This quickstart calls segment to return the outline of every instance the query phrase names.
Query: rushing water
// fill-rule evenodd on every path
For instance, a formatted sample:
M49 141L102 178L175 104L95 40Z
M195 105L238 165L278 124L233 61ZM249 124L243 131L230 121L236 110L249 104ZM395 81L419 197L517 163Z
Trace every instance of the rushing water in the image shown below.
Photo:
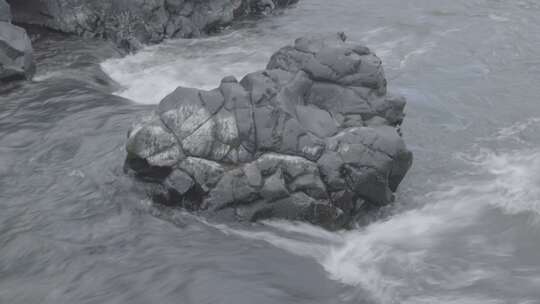
M205 39L169 41L121 59L107 43L45 36L35 43L40 66L36 81L0 94L0 303L259 303L369 303L540 304L540 60L540 3L536 0L364 0L303 0L294 8L255 23L248 21L221 35ZM415 154L415 164L398 192L398 200L379 220L360 230L332 233L304 224L273 222L248 226L210 223L180 211L160 208L149 203L122 171L126 131L137 116L147 114L158 101L178 85L212 88L226 75L240 76L264 67L271 53L300 35L345 31L351 40L366 43L383 59L391 91L408 97L407 116L403 129L406 141ZM112 83L94 64L100 62L104 71L118 83Z

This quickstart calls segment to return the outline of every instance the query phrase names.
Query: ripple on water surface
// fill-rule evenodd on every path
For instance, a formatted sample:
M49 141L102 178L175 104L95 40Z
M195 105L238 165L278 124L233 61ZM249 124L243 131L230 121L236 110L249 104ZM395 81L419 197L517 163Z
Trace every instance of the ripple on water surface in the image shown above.
M391 90L408 96L407 116L403 129L406 140L415 153L415 163L398 194L398 201L383 219L356 231L331 233L307 225L279 222L250 226L237 225L221 226L185 214L148 205L144 195L122 171L126 131L137 116L150 112L152 107L138 105L76 83L74 68L65 74L61 57L35 82L0 99L0 303L322 303L460 303L505 303L536 304L540 298L539 228L540 112L538 105L540 75L539 2L535 0L505 1L468 0L446 1L418 0L338 0L302 0L296 8L217 37L186 41L178 40L147 48L135 55L107 60L101 67L124 88L116 93L142 103L155 103L179 85L213 89L223 77L231 74L239 77L264 67L272 52L299 36L315 32L346 31L351 40L364 42L383 58ZM48 59L47 49L59 45L56 40L38 50ZM66 79L54 81L58 74Z

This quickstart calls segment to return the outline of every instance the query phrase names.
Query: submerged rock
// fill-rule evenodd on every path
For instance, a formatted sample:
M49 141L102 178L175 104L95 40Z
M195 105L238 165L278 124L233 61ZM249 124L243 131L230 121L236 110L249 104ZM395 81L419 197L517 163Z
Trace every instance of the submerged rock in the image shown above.
M380 59L366 47L346 42L343 35L330 38L300 38L291 46L284 47L273 55L266 70L252 73L238 81L233 77L225 77L218 88L208 91L180 87L163 99L152 116L137 123L129 133L127 145L127 167L148 184L175 195L160 196L167 205L186 206L183 196L189 196L189 208L208 214L232 214L236 219L250 221L273 218L307 221L333 230L350 226L366 209L386 205L393 201L393 195L412 163L412 154L406 147L397 128L403 119L405 100L387 95L385 77Z
M186 0L104 0L97 1L79 0L12 0L15 21L24 23L41 25L67 33L72 33L88 37L99 37L113 40L119 45L128 50L134 50L146 43L157 43L167 38L191 38L214 32L225 26L229 25L235 18L245 15L262 14L277 8L297 2L297 0Z
M32 47L31 42L25 30L10 23L11 19L10 7L5 1L0 0L0 83L4 83L12 80L31 79L34 74L35 70Z

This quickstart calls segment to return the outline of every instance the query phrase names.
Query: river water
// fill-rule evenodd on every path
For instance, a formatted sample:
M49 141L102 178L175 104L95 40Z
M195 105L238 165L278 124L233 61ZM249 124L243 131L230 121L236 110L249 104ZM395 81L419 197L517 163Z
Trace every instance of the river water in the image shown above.
M184 304L295 303L367 303L540 304L540 38L540 2L533 0L364 0L302 0L296 7L256 22L247 20L217 36L201 39L168 41L122 58L107 43L52 35L35 38L39 72L34 81L0 94L0 303L180 303ZM400 187L397 202L366 227L353 231L332 233L304 224L275 221L252 225L211 223L186 213L152 205L122 171L126 131L137 117L149 113L158 101L178 85L214 88L225 75L242 75L263 68L272 52L302 35L345 31L350 39L367 44L383 59L390 91L406 96L409 102L402 133L415 156L415 164Z

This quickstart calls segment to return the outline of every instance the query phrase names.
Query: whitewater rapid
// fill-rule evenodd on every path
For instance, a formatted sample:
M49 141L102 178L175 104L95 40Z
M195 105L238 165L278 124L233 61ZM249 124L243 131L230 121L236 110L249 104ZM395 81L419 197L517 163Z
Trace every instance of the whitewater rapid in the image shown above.
M473 0L435 2L424 0L404 1L344 1L334 4L314 0L301 2L295 9L253 25L210 38L169 41L124 58L105 61L102 68L123 87L116 94L143 104L155 104L179 85L209 89L217 86L222 77L232 75L238 77L263 68L272 52L301 35L322 31L326 33L345 31L351 39L365 43L383 59L391 91L405 95L409 101L403 131L416 159L413 169L399 190L397 202L375 222L353 231L332 233L304 224L285 222L268 222L248 228L219 225L197 220L222 233L260 242L266 242L295 255L315 260L331 279L366 292L374 303L504 304L508 303L531 304L540 303L540 197L540 109L538 105L540 71L537 59L540 53L538 13L540 9L536 1L519 1L513 2ZM350 291L339 296L346 300L366 296ZM328 20L324 26L317 20Z
M515 293L515 303L531 304L538 303L540 275L530 267L528 259L537 257L537 253L524 251L524 249L537 250L540 227L540 148L495 153L475 148L473 153L455 156L469 165L471 170L463 173L461 178L444 183L436 190L413 199L425 205L405 211L401 210L384 219L354 231L331 233L319 228L305 224L281 221L265 222L266 231L239 230L222 225L207 224L227 234L233 234L246 238L265 241L294 254L315 259L326 271L332 279L367 290L376 303L480 303L510 303L508 299L492 294L493 289ZM521 134L532 128L540 129L540 120L534 119L501 129L493 137L496 142L515 137L518 141ZM467 294L467 290L474 290L473 294ZM511 269L506 268L509 263L513 264Z

